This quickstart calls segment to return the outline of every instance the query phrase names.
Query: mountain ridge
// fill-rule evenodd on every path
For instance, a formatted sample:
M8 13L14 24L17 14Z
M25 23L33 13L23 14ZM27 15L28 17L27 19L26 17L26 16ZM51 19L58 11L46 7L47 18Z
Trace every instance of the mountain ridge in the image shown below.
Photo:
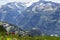
M43 33L47 35L56 34L60 35L60 31L59 31L60 29L59 30L60 22L59 22L59 17L60 17L59 13L60 13L59 9L60 10L60 4L59 3L55 3L50 1L48 3L47 1L39 1L32 4L31 6L27 7L25 6L25 7L24 6L22 7L20 6L21 7L21 10L20 10L19 6L16 5L13 7L14 8L14 10L13 9L10 9L11 8L11 6L8 7L4 5L2 8L3 10L7 10L7 13L6 15L5 18L3 17L4 18L3 21L16 25L19 27L22 28L22 29L30 31L32 28L37 28L40 29ZM17 6L18 8L16 8L15 6ZM16 17L16 15L19 15ZM14 5L13 3L12 5ZM19 12L17 10L19 10ZM22 12L20 12L22 10ZM3 15L4 16L5 14ZM9 4L10 5L10 4ZM20 4L19 4L20 5ZM5 7L4 6L5 6ZM10 8L9 8L10 7ZM15 8L14 7L15 7ZM15 9L16 8L16 9ZM26 8L26 9L25 9ZM19 13L20 13L20 14ZM2 18L2 17L1 18ZM9 19L10 18L10 19Z

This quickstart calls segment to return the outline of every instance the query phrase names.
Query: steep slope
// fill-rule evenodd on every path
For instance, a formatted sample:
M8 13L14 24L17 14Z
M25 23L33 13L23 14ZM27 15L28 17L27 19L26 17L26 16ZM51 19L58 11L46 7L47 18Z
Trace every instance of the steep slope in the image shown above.
M60 4L59 3L55 3L50 1L49 2L45 1L41 1L37 2L33 4L24 11L21 13L25 16L23 18L22 16L21 22L20 20L18 25L22 27L22 28L26 30L30 30L34 27L40 29L44 34L48 35L52 34L56 34L60 35L60 21L59 23L60 17Z
M57 34L60 35L60 4L59 3L55 3L50 1L48 3L47 1L38 1L39 2L33 3L32 5L27 8L26 6L24 6L24 4L22 6L21 3L15 3L14 1L13 3L8 3L8 4L2 6L2 8L0 8L1 11L2 11L2 12L0 12L1 15L1 18L0 18L2 21L4 21L4 22L8 22L8 23L15 25L25 30L27 30L30 31L32 28L37 28L37 29L40 29L40 31L42 31L42 33L46 34L46 35ZM2 11L2 10L4 10ZM3 12L3 11L5 11ZM3 14L3 13L5 13ZM37 33L38 33L38 32Z
M2 7L0 9L1 12L0 13L1 17L0 20L14 25L18 25L19 20L17 20L17 17L20 16L22 17L21 14L22 16L21 12L26 9L26 7L23 3L17 2L11 2L13 3L9 3L5 5L2 5Z
M5 28L0 30L1 31L3 31L5 29L7 33L13 33L14 31L14 33L19 35L19 34L23 35L23 31L24 33L26 32L22 29L14 25L6 23L3 22L2 25L3 28Z

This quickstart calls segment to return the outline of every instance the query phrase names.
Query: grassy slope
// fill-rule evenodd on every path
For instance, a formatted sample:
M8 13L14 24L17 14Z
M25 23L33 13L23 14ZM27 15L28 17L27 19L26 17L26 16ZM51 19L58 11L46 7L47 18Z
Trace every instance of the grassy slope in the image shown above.
M15 38L21 40L60 40L60 37L50 36L40 36L28 37L30 36L19 37L18 35L14 35L11 34L7 35L0 35L0 40L2 36L4 38L2 39L11 38L11 40L13 40L13 38Z

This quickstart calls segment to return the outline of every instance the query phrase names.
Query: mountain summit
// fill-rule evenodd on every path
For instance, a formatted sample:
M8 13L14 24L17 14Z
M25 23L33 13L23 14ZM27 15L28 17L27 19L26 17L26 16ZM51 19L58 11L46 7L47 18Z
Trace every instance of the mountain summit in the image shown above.
M60 4L58 3L56 3L49 1L50 2L46 1L39 1L34 3L30 6L28 7L27 8L24 4L20 3L14 3L16 2L5 4L7 5L3 5L1 9L0 7L0 20L6 22L10 23L11 24L15 25L25 30L26 30L30 31L32 28L36 28L41 30L39 31L43 31L41 32L47 35L56 34L60 35Z
M23 17L22 18L18 25L22 27L22 28L26 30L30 30L34 27L40 29L42 32L43 33L47 35L53 34L57 34L60 35L60 30L59 32L60 28L59 30L60 23L59 21L60 19L60 14L59 16L60 12L60 4L59 3L55 3L50 1L49 2L45 1L41 1L34 3L24 11L21 13L25 16Z
M24 3L16 2L11 2L13 3L9 3L5 5L2 5L1 9L0 7L0 20L4 22L11 23L9 24L17 25L19 21L17 18L18 16L22 16L21 12L26 9L26 5L25 7Z

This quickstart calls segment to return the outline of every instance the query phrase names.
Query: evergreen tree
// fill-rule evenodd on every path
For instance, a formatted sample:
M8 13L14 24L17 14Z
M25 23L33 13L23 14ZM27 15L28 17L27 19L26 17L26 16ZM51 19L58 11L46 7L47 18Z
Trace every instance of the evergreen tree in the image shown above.
M5 27L4 29L3 25L0 25L0 32L6 32Z

